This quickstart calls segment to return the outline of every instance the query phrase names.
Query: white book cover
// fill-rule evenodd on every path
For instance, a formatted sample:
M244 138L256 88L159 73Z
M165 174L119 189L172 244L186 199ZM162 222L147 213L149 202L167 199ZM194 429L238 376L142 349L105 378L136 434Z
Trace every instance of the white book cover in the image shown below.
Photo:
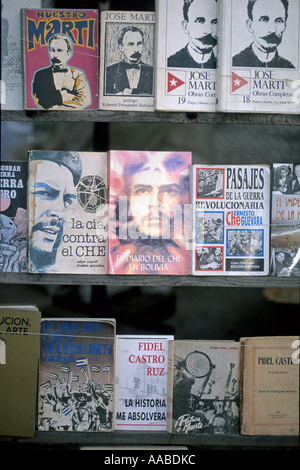
M40 273L107 274L108 252L108 238L107 225L108 221L107 190L107 154L103 152L79 152L31 150L29 154L28 179L28 266L29 272Z
M246 0L219 0L220 5L219 62L217 82L218 96L218 110L226 112L294 113L300 113L300 42L299 38L300 30L300 0L257 0L253 2Z
M2 0L1 3L1 88L1 108L4 110L24 110L23 99L23 66L22 64L23 46L21 38L21 8L41 8L41 0Z
M269 165L191 165L190 170L190 180L192 211L191 275L236 275L260 276L269 274L269 264L270 170Z
M217 0L196 0L192 1L176 0L156 0L157 23L156 38L156 93L155 108L162 111L207 112L214 112L216 108L216 68L217 62L216 55L218 19Z
M158 335L116 335L116 342L115 414L115 430L128 430L166 431L167 393L168 347L168 341L174 339L173 335L160 336Z
M99 109L104 110L131 111L154 111L154 50L155 28L155 12L122 11L101 11L100 68Z

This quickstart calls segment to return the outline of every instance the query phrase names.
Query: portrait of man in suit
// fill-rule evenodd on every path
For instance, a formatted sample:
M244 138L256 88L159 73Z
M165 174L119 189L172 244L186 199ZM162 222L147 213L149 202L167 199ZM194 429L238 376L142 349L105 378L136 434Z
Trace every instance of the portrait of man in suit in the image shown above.
M188 38L188 43L181 49L168 57L167 62L168 67L216 69L216 57L214 52L214 48L217 43L217 0L184 0L183 7L183 20L181 25Z
M289 2L288 0L248 0L247 9L248 17L246 23L246 27L252 38L251 44L232 58L232 65L236 67L259 67L284 68L295 69L294 65L288 60L280 56L278 51L278 47L282 42L284 33L287 25Z
M36 104L40 108L48 110L81 110L89 106L92 101L90 87L84 71L69 65L68 62L73 54L73 42L69 36L62 34L55 34L48 40L48 47L49 57L51 65L47 68L43 68L35 72L32 84L32 95Z
M118 49L123 59L107 67L106 72L106 86L105 90L106 94L121 95L127 95L131 94L138 95L153 95L153 66L147 64L142 61L142 57L144 48L144 34L141 28L131 25L129 25L122 28L118 37Z

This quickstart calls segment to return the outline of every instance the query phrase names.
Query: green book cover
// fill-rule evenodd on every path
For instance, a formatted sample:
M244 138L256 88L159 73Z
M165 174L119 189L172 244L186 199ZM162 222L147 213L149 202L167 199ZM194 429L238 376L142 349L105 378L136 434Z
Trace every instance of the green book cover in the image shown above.
M32 437L34 433L36 421L37 395L37 383L40 343L40 335L41 315L39 311L33 307L33 309L20 308L11 306L0 306L0 419L0 435L24 437Z

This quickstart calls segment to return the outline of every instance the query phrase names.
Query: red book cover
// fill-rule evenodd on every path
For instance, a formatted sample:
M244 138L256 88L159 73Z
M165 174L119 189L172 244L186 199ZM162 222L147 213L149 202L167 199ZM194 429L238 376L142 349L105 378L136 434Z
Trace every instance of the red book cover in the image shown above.
M109 166L109 208L110 212L109 229L109 274L189 275L189 251L188 247L190 227L189 218L189 183L188 170L192 157L190 152L123 151L119 150L108 152Z
M25 83L24 84L24 109L59 110L69 110L98 109L98 10L49 9L22 9L23 63Z

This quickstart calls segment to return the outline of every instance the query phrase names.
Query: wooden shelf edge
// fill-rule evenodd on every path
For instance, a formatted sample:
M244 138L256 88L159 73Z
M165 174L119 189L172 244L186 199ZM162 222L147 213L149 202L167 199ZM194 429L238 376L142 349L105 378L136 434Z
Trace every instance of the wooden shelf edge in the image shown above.
M1 119L4 121L16 121L41 122L64 121L114 122L135 122L158 123L172 123L176 124L183 123L222 124L282 125L300 125L300 114L279 114L245 113L196 113L160 112L156 111L152 112L105 111L98 110L69 112L70 111L43 111L35 110L29 111L1 110Z
M55 284L74 285L104 285L135 286L175 286L216 287L244 287L263 288L267 287L282 288L300 288L300 278L292 277L252 276L172 276L151 275L147 276L137 275L108 275L66 274L39 274L17 273L1 273L0 284L46 284L51 285Z
M244 436L239 434L231 435L211 435L207 434L199 435L176 435L165 432L121 431L96 433L72 432L58 432L48 431L46 432L36 432L33 438L12 438L8 437L0 438L0 447L5 446L13 445L21 447L24 446L36 447L40 445L59 446L73 445L82 446L104 446L129 445L133 443L135 446L156 445L178 446L211 447L216 448L229 447L238 448L245 447L268 448L295 448L299 447L299 436Z

